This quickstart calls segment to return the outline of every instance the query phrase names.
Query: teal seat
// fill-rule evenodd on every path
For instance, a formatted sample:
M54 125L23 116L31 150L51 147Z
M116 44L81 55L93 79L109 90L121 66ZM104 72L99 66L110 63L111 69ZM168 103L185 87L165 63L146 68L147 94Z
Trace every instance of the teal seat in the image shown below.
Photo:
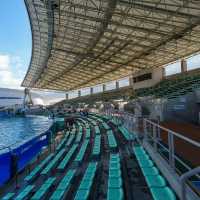
M51 197L50 200L61 200L62 199L65 192L64 190L56 190Z
M109 188L108 191L107 196L107 200L123 200L123 192L122 188Z
M85 140L85 142L83 143L81 148L78 154L75 159L76 162L81 162L85 154L85 152L89 143L89 140Z
M61 163L59 164L58 169L63 169L61 170L65 169L65 168L67 165L72 156L76 150L78 146L77 144L74 144L66 155L63 159Z
M15 193L10 192L6 194L2 199L3 200L8 200L12 199L15 194Z
M76 194L75 199L87 199L89 195L91 186L92 186L94 177L95 175L97 164L96 162L90 162L88 166L82 179Z
M67 189L69 186L70 182L73 177L75 173L75 170L69 170L62 180L61 181L56 189L52 195L50 199L53 200L59 200L63 198L64 194L67 190Z
M119 169L110 169L109 172L109 177L112 178L116 178L121 176L121 170Z
M79 190L86 190L90 188L92 184L92 176L90 179L88 176L88 179L85 179L85 176L83 181L81 181L80 187L79 185Z
M150 189L151 192L154 199L155 200L162 200L160 199L169 200L176 200L176 197L174 193L169 187L159 188L154 187Z
M122 187L122 182L121 177L115 178L110 178L109 176L108 184L108 188L118 188Z
M65 149L61 149L56 155L52 161L42 170L41 174L44 175L48 174L51 169L56 165L65 152Z
M51 177L49 178L48 178L35 194L33 196L31 199L32 200L40 200L45 194L46 196L46 194L49 190L53 184L56 179L57 178Z
M89 190L78 190L74 199L75 200L87 200L89 195Z
M53 154L50 154L49 156L42 161L39 165L34 168L34 171L33 169L29 175L25 177L25 181L31 181L42 169L53 157Z
M158 169L155 167L143 167L145 168L141 168L143 173L145 176L152 175L158 175L159 173Z
M165 187L166 186L166 182L164 178L163 177L159 175L152 176L148 175L150 176L145 176L145 178L149 187L151 188L152 187Z
M146 153L144 149L140 146L136 147L134 147L134 153L137 155L145 155Z
M16 198L15 196L15 200L20 200L27 199L28 195L30 195L30 194L33 190L34 189L34 185L28 185L25 189L18 194Z
M139 163L140 167L153 167L154 165L152 161L150 160L139 160Z
M148 154L144 153L146 154L136 154L137 161L138 160L149 160L150 159Z

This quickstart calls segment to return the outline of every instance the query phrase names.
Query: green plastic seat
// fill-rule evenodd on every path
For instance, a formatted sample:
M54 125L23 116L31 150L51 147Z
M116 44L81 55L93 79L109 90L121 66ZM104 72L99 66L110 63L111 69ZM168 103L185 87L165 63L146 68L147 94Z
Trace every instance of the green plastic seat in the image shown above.
M71 180L73 177L75 173L75 170L69 170L62 180L61 181L56 189L52 195L50 199L53 200L53 199L58 200L63 198L63 196L67 189L69 185Z
M134 147L134 151L136 155L145 155L146 153L144 149L140 146L136 147Z
M107 200L123 200L123 192L122 188L109 188L108 191L107 196Z
M150 160L139 160L139 163L140 167L153 167L154 165L152 161Z
M51 162L42 170L41 174L44 175L48 174L51 169L56 165L59 160L63 155L65 153L65 149L61 149L56 155L52 161L51 159Z
M26 198L27 198L28 195L33 191L34 187L34 185L28 185L25 189L18 194L16 198L15 196L15 200L22 200Z
M92 179L88 180L83 179L85 180L81 181L81 183L79 187L79 190L87 190L91 187L92 183Z
M120 188L122 186L122 182L121 177L115 178L110 178L109 176L108 184L108 188Z
M76 150L78 146L77 144L74 144L69 151L65 156L60 164L59 163L58 169L64 169L68 163L71 158L73 154Z
M144 153L146 154L136 154L137 161L138 160L149 160L150 159L148 154Z
M89 195L89 190L78 190L75 196L74 200L87 200L87 199Z
M116 178L121 176L121 170L119 169L113 169L109 170L109 177L112 178Z
M50 199L51 200L61 200L62 199L65 192L65 190L56 190L56 192L55 190L53 194Z
M3 200L8 200L12 199L15 194L15 193L10 192L6 194L2 199Z
M164 178L160 175L156 175L154 176L145 176L145 178L149 187L151 188L152 187L165 187L166 186L166 182Z
M158 169L155 167L143 167L145 168L141 168L144 175L144 176L153 175L158 175L159 173Z
M50 154L49 156L42 161L39 165L34 168L34 170L32 170L30 174L27 176L26 176L24 180L27 181L31 181L42 169L52 158L53 156L53 154Z
M174 193L169 187L159 188L154 187L150 189L151 192L154 199L155 200L159 200L163 199L164 196L164 200L176 200L176 197Z
M48 191L53 184L56 179L57 178L51 177L49 178L48 178L35 194L33 196L31 199L32 200L40 200Z

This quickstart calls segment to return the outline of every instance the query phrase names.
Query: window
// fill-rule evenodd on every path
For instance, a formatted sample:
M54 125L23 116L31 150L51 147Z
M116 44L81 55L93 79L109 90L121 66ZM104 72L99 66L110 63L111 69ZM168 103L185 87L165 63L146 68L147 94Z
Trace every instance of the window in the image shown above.
M111 90L116 89L116 81L111 81L113 82L106 83L106 90Z
M96 93L103 92L103 85L97 85L93 87L93 93Z
M200 54L193 56L187 59L187 70L191 70L196 69L200 67Z
M144 74L133 78L133 81L134 83L143 81L147 80L152 79L152 73L146 73L148 74Z
M129 86L129 78L123 78L125 79L118 80L119 86L120 87L124 87Z
M165 76L167 76L179 73L181 72L181 63L179 60L178 62L170 64L166 66L165 67Z

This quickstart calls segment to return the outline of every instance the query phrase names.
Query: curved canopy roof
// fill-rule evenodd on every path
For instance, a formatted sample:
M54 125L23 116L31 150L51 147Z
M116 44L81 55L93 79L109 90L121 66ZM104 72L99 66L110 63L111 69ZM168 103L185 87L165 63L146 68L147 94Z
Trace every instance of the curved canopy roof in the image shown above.
M78 0L25 0L30 19L32 30L33 42L32 57L28 71L22 84L25 87L61 90L66 91L91 86L109 81L118 79L148 68L159 67L183 57L187 56L200 50L200 2L193 0L190 1L180 0Z

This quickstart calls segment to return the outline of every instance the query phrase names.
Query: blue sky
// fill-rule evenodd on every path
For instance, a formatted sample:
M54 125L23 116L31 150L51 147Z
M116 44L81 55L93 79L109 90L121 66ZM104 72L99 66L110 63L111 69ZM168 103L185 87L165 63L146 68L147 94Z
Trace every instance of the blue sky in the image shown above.
M19 88L21 83L28 68L30 60L31 55L32 41L30 26L28 17L26 9L23 0L1 0L0 25L0 87L11 88Z

